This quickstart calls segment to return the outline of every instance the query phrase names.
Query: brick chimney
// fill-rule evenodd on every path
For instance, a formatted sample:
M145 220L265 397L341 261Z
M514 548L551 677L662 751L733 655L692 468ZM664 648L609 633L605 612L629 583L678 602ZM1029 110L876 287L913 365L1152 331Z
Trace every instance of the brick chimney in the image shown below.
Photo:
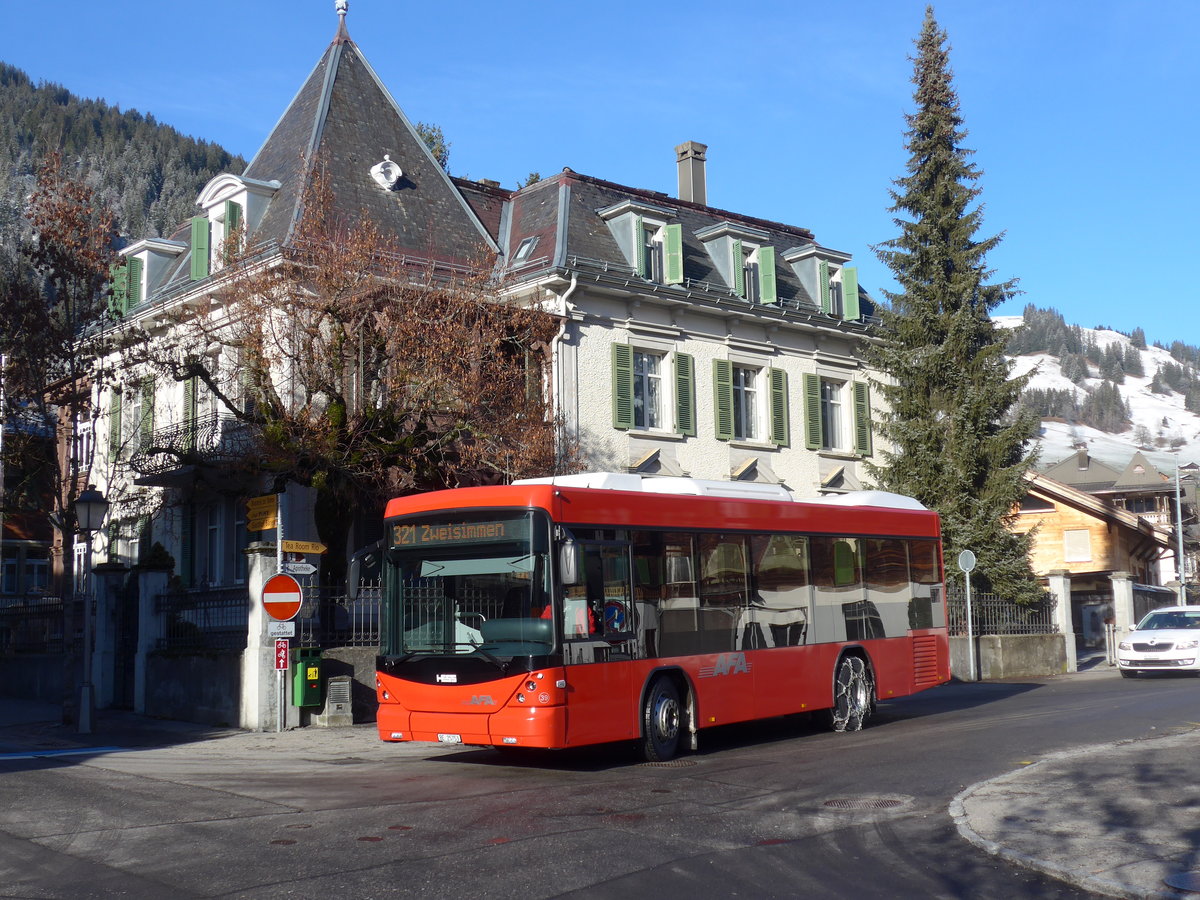
M676 147L678 172L678 196L680 200L688 201L707 206L706 191L706 174L705 169L707 145L692 141L688 141Z

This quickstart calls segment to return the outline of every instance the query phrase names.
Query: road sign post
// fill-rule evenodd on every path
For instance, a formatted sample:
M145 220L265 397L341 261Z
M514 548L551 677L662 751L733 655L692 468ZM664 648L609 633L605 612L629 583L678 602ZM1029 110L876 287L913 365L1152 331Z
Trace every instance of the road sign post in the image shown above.
M969 680L976 681L976 666L973 631L971 588L970 572L976 567L976 555L971 550L963 550L959 555L957 560L960 570L964 573L965 585L966 616L969 665Z
M278 713L277 711L277 731L282 732L284 728L286 689L286 671L288 667L289 655L289 641L285 639L276 639L275 644L275 663Z

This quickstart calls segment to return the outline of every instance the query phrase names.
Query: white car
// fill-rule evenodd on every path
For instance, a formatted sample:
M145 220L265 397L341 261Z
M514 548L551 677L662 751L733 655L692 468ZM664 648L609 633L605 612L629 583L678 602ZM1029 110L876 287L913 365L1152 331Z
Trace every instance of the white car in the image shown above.
M1171 671L1200 672L1200 605L1161 607L1148 613L1128 636L1118 644L1118 660L1121 676L1134 677L1142 672Z

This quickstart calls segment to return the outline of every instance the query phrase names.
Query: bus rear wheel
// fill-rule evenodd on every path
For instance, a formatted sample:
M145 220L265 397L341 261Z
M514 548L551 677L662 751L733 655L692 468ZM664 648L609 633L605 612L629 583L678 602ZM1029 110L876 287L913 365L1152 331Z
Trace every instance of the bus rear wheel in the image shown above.
M834 681L834 706L827 711L828 723L834 732L852 732L861 730L870 714L874 704L874 686L871 670L860 656L848 655L841 658L836 669Z
M670 678L658 678L652 684L645 697L642 713L643 742L642 747L643 757L650 762L668 761L678 753L684 717L678 689Z

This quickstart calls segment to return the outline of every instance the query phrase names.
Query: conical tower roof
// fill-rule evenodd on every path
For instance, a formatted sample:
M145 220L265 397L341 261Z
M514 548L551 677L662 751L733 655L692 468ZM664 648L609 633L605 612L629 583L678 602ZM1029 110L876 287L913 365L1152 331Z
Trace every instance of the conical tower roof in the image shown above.
M478 263L483 252L497 249L490 236L347 33L343 16L334 39L246 169L243 178L280 182L280 186L256 232L256 238L289 246L302 211L305 188L316 166L321 166L332 194L335 213L351 220L367 215L407 254L451 264ZM404 172L391 188L383 186L371 175L371 169L388 158Z

